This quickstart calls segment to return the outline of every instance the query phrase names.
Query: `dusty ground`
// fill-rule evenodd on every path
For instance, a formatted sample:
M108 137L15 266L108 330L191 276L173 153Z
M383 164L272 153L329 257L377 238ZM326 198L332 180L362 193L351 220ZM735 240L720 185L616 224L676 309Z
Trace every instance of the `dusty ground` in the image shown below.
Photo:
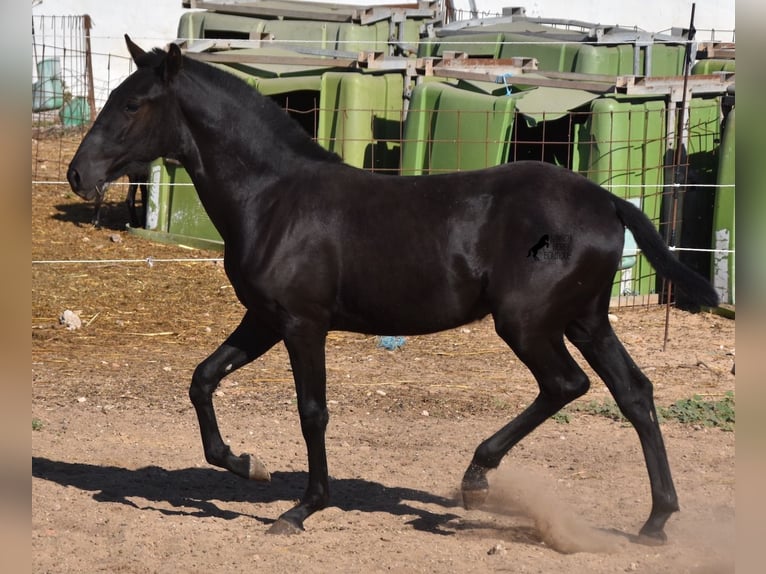
M669 544L662 547L640 546L632 538L649 513L648 482L635 432L623 424L600 416L571 412L568 424L549 420L517 448L491 477L493 492L487 511L465 511L454 499L462 473L479 441L510 420L536 394L533 379L484 321L438 335L410 338L394 353L377 348L374 337L334 332L328 343L330 420L328 447L334 505L306 521L307 532L295 537L267 536L268 525L301 495L306 479L306 462L285 350L278 348L225 380L215 400L223 432L235 451L257 453L272 470L272 483L250 483L205 464L194 415L186 394L192 370L236 325L242 313L220 266L214 262L33 264L32 353L32 547L34 572L326 572L682 572L707 573L733 572L735 433L670 421L662 425L683 510L668 523ZM665 309L617 309L615 327L629 351L655 383L656 401L663 406L697 395L716 400L733 388L734 322L714 315L671 312L668 350L662 351ZM102 230L91 228L91 208L59 183L32 186L33 260L131 260L214 257L219 254L154 244L124 232L123 190L111 192ZM33 181L59 181L76 139L33 139ZM84 327L71 332L57 325L65 308L79 312ZM608 400L604 386L593 375L593 388L580 402Z

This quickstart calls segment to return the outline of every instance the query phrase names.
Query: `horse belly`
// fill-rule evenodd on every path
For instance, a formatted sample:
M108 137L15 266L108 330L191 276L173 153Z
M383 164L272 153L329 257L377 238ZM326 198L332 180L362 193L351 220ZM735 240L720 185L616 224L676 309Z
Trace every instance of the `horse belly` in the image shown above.
M383 335L411 335L438 332L476 320L490 312L482 296L482 289L479 281L459 282L410 281L394 281L388 278L349 290L343 290L334 314L333 328L337 329Z

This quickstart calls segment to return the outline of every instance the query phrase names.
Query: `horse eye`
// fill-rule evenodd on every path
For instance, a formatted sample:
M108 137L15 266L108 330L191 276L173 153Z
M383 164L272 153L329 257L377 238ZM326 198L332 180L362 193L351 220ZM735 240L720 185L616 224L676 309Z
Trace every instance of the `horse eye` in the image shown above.
M140 104L138 102L134 101L130 101L126 103L124 108L126 112L131 113L135 113L140 108Z

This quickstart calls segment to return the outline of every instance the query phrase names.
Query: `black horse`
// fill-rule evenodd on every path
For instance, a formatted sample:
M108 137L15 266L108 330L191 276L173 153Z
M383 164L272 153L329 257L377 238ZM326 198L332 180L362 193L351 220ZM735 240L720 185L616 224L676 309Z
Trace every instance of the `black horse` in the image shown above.
M652 224L638 208L569 170L538 162L519 162L483 170L430 176L398 177L374 174L349 166L317 144L274 103L228 73L185 57L177 46L145 52L125 37L137 70L114 90L69 166L68 179L74 191L88 200L103 183L121 176L132 162L146 162L160 156L173 156L187 168L204 207L225 242L225 270L246 311L241 323L219 348L195 369L189 393L197 414L206 460L248 479L269 479L269 473L257 457L233 454L220 435L211 396L222 378L257 358L281 340L286 347L294 375L300 421L308 453L309 482L303 498L272 525L271 533L300 532L307 517L329 503L325 434L327 424L325 346L328 330L343 330L384 335L418 335L452 328L491 314L497 332L536 377L540 394L521 414L478 446L462 480L463 501L468 508L478 506L488 494L487 474L527 434L590 387L588 378L567 351L563 337L569 338L605 382L625 416L634 425L642 445L651 485L652 510L641 530L642 541L664 542L664 524L679 507L653 401L652 385L628 355L611 328L607 314L612 283L620 261L626 226L657 271L702 305L717 305L716 293L707 281L679 263L670 253ZM572 237L566 255L542 262L525 256L544 232Z

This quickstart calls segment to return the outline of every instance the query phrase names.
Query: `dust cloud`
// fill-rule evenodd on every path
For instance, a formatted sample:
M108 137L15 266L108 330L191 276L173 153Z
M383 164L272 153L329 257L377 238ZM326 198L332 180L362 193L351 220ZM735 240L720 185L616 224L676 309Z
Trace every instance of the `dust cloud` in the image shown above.
M490 476L490 493L483 510L493 513L522 515L531 520L540 538L546 545L559 552L569 554L581 552L600 553L610 553L618 551L626 542L616 535L596 529L576 514L575 510L562 500L555 493L555 484L552 479L532 470L509 465L498 469Z

